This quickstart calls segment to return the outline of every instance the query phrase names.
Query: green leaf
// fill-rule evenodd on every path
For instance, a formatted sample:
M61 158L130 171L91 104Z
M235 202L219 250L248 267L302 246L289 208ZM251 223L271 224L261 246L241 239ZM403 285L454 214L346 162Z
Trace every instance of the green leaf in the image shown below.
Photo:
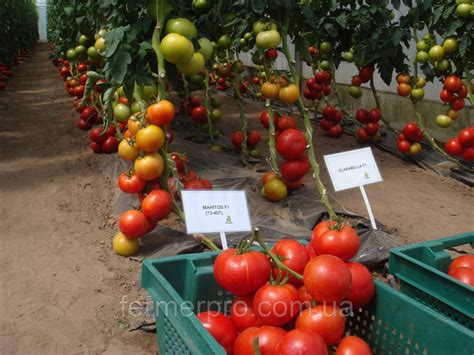
M111 77L118 83L123 83L127 70L128 64L131 63L131 54L121 49L118 49L115 53L110 59L109 65Z
M260 14L261 13L264 11L265 5L263 1L264 0L252 0L252 7L254 11L255 12Z
M392 0L392 4L395 10L399 10L400 6L400 0Z
M124 26L126 27L121 26L123 27L118 27L109 31L105 34L106 52L106 57L110 57L113 55L122 39L123 39L125 33L125 29L128 29L129 26Z

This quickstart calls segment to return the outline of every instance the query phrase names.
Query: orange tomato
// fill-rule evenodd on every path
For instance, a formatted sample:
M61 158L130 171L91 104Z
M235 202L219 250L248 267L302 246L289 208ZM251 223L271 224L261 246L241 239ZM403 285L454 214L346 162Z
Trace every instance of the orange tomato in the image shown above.
M279 96L280 100L288 104L293 104L299 98L300 94L299 88L294 84L291 84L287 86L282 88L281 88L279 92Z
M127 129L124 133L124 138L128 138L127 139L132 137L132 136L131 132Z
M410 95L412 91L412 86L406 83L400 83L398 86L397 91L400 96L406 97Z
M147 108L147 120L151 123L157 125L168 125L173 119L175 115L175 107L170 101L166 100L163 100L151 105Z
M135 160L134 167L135 174L142 179L148 181L153 180L161 176L164 169L164 163L161 155L155 153L147 154L144 156Z
M410 75L409 75L405 73L400 73L402 74L398 74L396 78L398 84L405 83L405 84L409 84L410 82Z
M120 157L124 160L134 160L137 156L139 152L139 149L136 143L132 143L131 140L127 139L123 139L120 143L118 147L118 153Z
M274 99L278 98L280 90L280 85L278 84L274 84L270 82L265 82L261 87L261 92L264 97L270 99Z
M155 125L149 125L149 126L142 128L137 132L136 137L136 142L139 148L144 151L150 153L155 152L160 149L163 145L165 140L165 134L163 130L159 127Z
M135 115L132 115L128 121L127 126L128 129L132 135L136 135L138 131L140 128L140 123L138 119Z

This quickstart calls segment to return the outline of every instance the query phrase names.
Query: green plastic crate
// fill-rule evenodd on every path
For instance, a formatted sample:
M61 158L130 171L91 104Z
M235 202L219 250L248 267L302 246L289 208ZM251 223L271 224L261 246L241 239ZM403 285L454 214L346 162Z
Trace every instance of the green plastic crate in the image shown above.
M445 249L468 244L474 247L474 232L470 232L461 235L395 248L390 251L389 272L400 280L400 291L453 319L471 330L474 330L474 288L467 285L449 276L447 271L452 259Z
M145 260L142 269L142 286L146 289L155 303L158 347L160 354L225 354L223 350L206 330L201 325L192 311L197 313L208 309L198 308L204 301L215 301L213 309L229 310L233 296L219 288L213 277L213 263L218 253L206 253L182 255L166 258ZM474 339L473 332L405 295L376 280L376 296L368 307L358 310L347 321L348 331L367 340L375 354L454 354L458 355L471 354L474 347Z

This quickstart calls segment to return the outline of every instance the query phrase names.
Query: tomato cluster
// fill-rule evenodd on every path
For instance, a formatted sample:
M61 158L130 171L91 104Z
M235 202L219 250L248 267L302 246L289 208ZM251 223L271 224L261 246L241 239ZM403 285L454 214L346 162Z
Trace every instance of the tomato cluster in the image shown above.
M438 115L436 118L436 124L442 128L446 128L450 126L453 120L455 120L459 117L459 113L465 106L465 101L464 101L467 96L467 88L462 82L460 78L454 75L452 75L445 78L444 82L444 86L440 94L441 101L450 105L450 108L447 115Z
M418 101L423 99L425 94L424 88L426 84L426 79L420 76L416 78L411 77L410 75L405 73L400 73L402 74L398 74L396 79L398 84L397 88L397 92L399 96L406 97L410 96L413 101Z
M454 278L470 286L470 287L474 287L474 255L464 255L460 256L453 260L448 269L448 274Z
M5 65L1 63L0 64L0 91L6 90L8 79L14 75L10 68Z
M332 74L328 71L321 70L315 73L313 77L309 78L306 82L306 87L303 93L304 97L307 99L315 101L316 100L320 100L322 97L330 95L331 91L331 84Z
M328 105L323 108L322 113L322 118L320 121L320 126L323 130L327 132L327 135L331 138L338 138L342 136L343 130L340 123L343 117L342 111L339 110L335 107L331 105Z
M447 153L452 156L458 156L462 157L465 161L474 161L474 126L461 130L456 138L449 139L445 144L444 148Z
M298 86L292 83L289 83L287 79L283 77L281 78L275 78L271 77L261 85L261 93L263 97L267 99L274 100L278 99L283 102L288 104L292 104L296 102L300 96L300 92Z
M115 126L111 125L105 129L101 126L97 126L89 131L90 144L90 148L96 153L103 153L110 154L117 151L119 143L116 137L116 130ZM125 129L125 125L122 124L123 129Z
M404 127L402 131L398 136L397 141L397 147L400 151L404 153L408 153L414 155L418 154L422 149L420 142L423 137L423 133L416 122L410 122L412 123L407 123Z
M350 226L332 221L325 221L318 224L314 230L311 241L306 247L296 240L286 239L278 240L270 251L267 246L264 252L249 249L249 244L240 245L237 249L228 249L220 253L214 262L214 276L219 286L235 295L231 308L229 318L221 312L213 310L200 313L196 316L228 354L254 354L257 346L261 354L288 354L303 353L328 354L328 346L337 346L336 354L356 353L363 355L372 353L366 342L360 338L352 336L344 337L346 321L344 310L345 304L357 309L369 303L374 295L375 287L369 270L361 264L347 261L357 253L360 241L358 235Z
M367 83L372 79L374 70L372 66L368 65L361 67L359 69L358 75L352 77L351 84L349 87L349 94L354 98L360 98L362 95L362 90L360 87L363 83Z
M369 111L362 109L358 109L355 116L356 120L361 123L365 124L365 126L358 129L356 133L357 139L361 142L366 142L374 138L377 134L379 130L379 122L382 117L382 113L379 108L374 108Z

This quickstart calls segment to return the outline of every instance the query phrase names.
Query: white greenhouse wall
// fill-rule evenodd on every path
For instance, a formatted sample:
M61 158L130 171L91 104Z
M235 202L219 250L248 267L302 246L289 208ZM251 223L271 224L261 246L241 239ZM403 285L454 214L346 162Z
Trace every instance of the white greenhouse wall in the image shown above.
M39 30L39 41L42 42L47 42L47 32L46 28L47 28L46 6L46 0L36 0L39 18L38 26Z

